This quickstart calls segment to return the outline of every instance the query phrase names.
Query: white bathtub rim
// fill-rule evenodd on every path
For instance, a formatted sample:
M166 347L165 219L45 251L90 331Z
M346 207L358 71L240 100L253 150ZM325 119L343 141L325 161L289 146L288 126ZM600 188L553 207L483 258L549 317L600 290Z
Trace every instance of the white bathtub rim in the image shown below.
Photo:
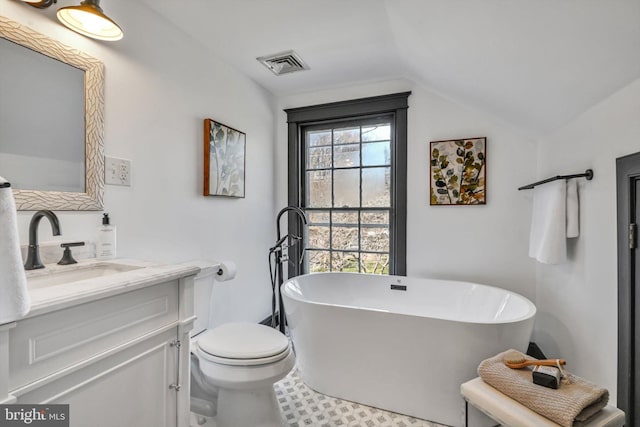
M406 316L418 318L426 318L450 322L475 325L492 325L517 323L534 319L537 312L537 308L534 303L522 295L506 289L495 286L472 282L456 280L439 279L431 278L412 278L414 279L453 283L468 285L478 286L482 288L488 288L497 289L507 294L513 295L523 301L528 309L522 316L492 321L486 320L479 321L463 320L447 317L430 315L430 316L408 313L402 313L388 310L352 305L322 302L315 301L302 298L297 294L288 291L288 284L302 278L314 275L336 275L334 274L347 275L370 276L381 277L378 275L365 273L343 272L313 272L291 278L286 281L281 287L280 291L282 295L297 301L301 303L324 307L333 307L354 310L360 310L368 312L376 312L402 316ZM408 276L394 276L390 275L391 278L405 278Z

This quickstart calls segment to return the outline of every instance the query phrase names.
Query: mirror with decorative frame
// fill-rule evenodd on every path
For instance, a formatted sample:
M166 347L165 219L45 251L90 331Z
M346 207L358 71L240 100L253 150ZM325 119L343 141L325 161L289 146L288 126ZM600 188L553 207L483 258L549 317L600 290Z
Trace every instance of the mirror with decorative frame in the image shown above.
M0 16L0 63L3 73L0 79L0 174L11 183L18 210L103 210L104 174L103 118L104 106L104 67L100 61L6 18Z

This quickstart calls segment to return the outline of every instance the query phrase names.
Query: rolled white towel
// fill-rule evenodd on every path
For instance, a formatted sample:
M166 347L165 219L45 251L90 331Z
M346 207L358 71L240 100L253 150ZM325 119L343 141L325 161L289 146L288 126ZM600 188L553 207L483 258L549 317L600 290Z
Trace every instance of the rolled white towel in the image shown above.
M12 322L26 315L30 309L30 300L24 268L22 262L17 222L17 216L14 198L10 187L0 188L0 296L0 324ZM7 183L5 179L0 176L0 183Z

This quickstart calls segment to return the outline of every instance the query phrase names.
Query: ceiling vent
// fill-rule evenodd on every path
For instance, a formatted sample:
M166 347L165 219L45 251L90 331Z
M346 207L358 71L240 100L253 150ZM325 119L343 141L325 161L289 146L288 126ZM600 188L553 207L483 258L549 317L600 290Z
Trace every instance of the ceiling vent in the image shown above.
M276 75L279 75L298 71L309 70L309 66L303 61L297 53L292 50L276 54L255 58Z

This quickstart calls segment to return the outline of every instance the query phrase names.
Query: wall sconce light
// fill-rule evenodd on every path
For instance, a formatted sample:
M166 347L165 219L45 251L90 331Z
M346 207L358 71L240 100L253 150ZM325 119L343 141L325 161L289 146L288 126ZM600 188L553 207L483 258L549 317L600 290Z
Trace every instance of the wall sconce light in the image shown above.
M72 6L60 8L57 12L57 17L63 24L72 30L89 37L101 40L114 41L122 39L123 35L123 31L114 21L104 14L102 9L99 4L99 0L83 0L79 6Z
M71 6L60 8L57 12L57 16L60 22L68 28L78 33L95 39L107 41L116 41L123 38L123 31L112 19L105 15L100 5L100 0L83 0L79 6ZM57 2L57 0L21 0L34 7L39 8L46 8Z

